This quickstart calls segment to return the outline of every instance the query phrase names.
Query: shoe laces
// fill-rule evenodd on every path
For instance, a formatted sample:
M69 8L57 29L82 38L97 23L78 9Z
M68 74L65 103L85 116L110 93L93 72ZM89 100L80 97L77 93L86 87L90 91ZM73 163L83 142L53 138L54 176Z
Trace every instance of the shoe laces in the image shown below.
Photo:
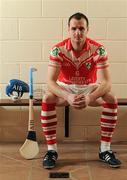
M56 152L48 151L44 158L44 161L48 159L48 160L52 160L51 159L55 161L56 161L57 157L57 153Z
M112 150L108 150L107 152L106 150L105 156L105 160L108 161L111 159L116 159L114 154Z

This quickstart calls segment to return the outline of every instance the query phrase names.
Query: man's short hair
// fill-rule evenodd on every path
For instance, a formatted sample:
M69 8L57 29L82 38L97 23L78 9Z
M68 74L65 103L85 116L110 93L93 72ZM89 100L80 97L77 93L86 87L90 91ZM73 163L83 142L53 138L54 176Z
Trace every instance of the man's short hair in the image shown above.
M73 20L73 18L77 20L83 19L82 18L86 20L87 26L88 27L89 26L89 22L87 17L85 17L87 16L82 13L78 12L74 14L69 17L68 22L68 26L70 26L70 22L72 18Z

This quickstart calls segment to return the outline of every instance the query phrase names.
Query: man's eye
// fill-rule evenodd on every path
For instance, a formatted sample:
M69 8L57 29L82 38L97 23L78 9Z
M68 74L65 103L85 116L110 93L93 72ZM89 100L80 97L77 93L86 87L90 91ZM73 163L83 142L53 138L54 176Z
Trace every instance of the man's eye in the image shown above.
M86 30L82 27L78 29L81 31L85 31Z
M74 27L72 27L72 30L75 31L77 29Z

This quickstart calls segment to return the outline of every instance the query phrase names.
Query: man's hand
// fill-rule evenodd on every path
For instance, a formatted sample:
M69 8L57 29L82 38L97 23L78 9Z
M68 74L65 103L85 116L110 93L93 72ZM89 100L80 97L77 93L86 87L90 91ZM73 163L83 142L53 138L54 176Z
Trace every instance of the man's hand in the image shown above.
M73 107L77 109L81 109L85 108L89 105L90 101L91 101L89 96L85 96L84 94L71 94L69 95L67 100L69 104Z
M68 103L72 106L73 106L76 101L77 97L77 95L75 94L68 94L68 95L67 99L66 99Z
M90 101L90 100L89 96L86 96L82 94L81 94L77 96L76 102L74 102L74 107L77 109L81 109L85 108L89 105Z

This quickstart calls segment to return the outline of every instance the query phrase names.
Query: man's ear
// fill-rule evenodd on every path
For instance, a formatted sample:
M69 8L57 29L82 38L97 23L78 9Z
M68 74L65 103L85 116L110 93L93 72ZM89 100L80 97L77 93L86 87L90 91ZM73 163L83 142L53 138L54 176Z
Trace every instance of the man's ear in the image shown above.
M89 25L87 28L87 35L89 32Z
M70 35L70 27L68 25L68 35Z

